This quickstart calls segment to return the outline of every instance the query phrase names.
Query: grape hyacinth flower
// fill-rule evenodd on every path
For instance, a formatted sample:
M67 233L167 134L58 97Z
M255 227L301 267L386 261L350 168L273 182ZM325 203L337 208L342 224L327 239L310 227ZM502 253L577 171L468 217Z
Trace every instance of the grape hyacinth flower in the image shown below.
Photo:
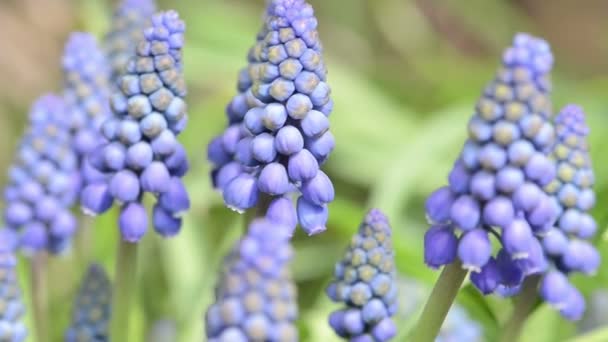
M583 296L567 278L569 274L576 272L592 275L596 273L600 265L600 254L588 240L594 237L597 230L597 224L589 212L595 204L595 194L593 189L594 177L586 139L589 131L582 108L575 105L568 105L562 109L556 120L557 141L553 149L552 156L557 164L557 178L544 188L553 197L559 208L560 213L556 225L541 237L544 253L555 267L544 275L540 287L541 297L560 312L566 319L577 320L581 318L585 309L585 302Z
M0 297L3 305L0 308L0 340L5 341L18 342L25 341L28 334L23 318L25 311L25 305L22 300L16 270L17 262L14 252L17 242L13 233L8 230L0 230Z
M34 103L30 112L30 125L19 144L15 160L9 170L9 181L4 193L6 204L4 215L6 227L18 235L19 247L29 255L46 249L52 253L60 253L69 245L76 228L76 221L69 209L74 202L76 193L74 181L77 177L77 159L71 147L71 138L69 130L65 125L64 116L66 109L63 99L55 95L48 94L41 97Z
M299 340L295 321L297 317L296 289L289 270L289 265L293 252L289 242L290 228L264 218L253 220L246 234L237 244L226 258L215 295L216 302L210 306L206 314L206 334L209 342L282 341L286 342Z
M185 25L174 10L154 15L150 26L144 32L144 38L138 45L136 54L129 62L120 80L119 89L111 98L111 106L115 116L103 123L102 132L107 142L88 155L91 165L106 175L105 179L89 184L81 193L81 203L85 212L94 215L103 213L111 207L114 200L122 205L119 224L123 240L130 242L138 242L147 230L148 217L142 202L143 195L147 192L155 195L157 200L153 210L152 219L155 230L163 236L172 236L178 233L181 227L181 214L189 208L189 198L181 179L189 168L186 153L176 137L185 128L187 121L186 104L184 100L186 88L182 70L182 53Z
M143 39L143 31L149 24L149 19L155 12L155 0L122 0L115 10L112 17L110 30L104 40L104 45L112 70L112 83L116 85L124 72L129 61L134 54L138 43Z
M357 233L352 239L343 259L336 265L334 275L336 279L327 287L327 293L332 301L344 303L346 307L332 313L328 321L336 334L351 341L388 341L396 335L396 327L391 318L398 310L398 296L395 264L391 236L391 229L387 218L378 209L373 209L368 212Z
M320 168L334 148L334 137L330 131L328 118L333 106L326 80L327 71L322 58L322 47L318 38L317 23L312 7L303 0L274 0L269 2L265 20L264 39L253 50L249 65L250 91L254 99L248 104L250 108L242 119L242 125L223 135L222 146L215 139L210 148L210 155L217 167L224 164L234 165L229 174L218 175L215 182L220 184L226 206L241 213L262 201L261 197L271 197L267 216L294 229L298 223L310 236L324 231L328 215L327 204L334 200L334 190L331 180ZM294 192L299 193L295 209L288 195ZM233 160L239 164L229 164Z
M556 172L555 165L548 155L555 139L554 127L549 119L551 112L549 73L552 67L553 59L549 46L544 40L525 34L516 34L512 45L504 53L501 67L494 80L487 85L468 124L468 138L448 178L449 185L439 188L426 201L426 212L431 225L425 236L425 263L434 269L459 260L463 268L471 272L471 281L484 294L492 293L499 287L518 287L525 277L546 270L547 264L537 236L545 234L550 230L558 215L553 199L542 188L554 180ZM494 254L490 236L496 236L501 244L499 252Z
M65 335L65 342L92 341L108 341L108 323L110 314L111 298L111 283L102 266L93 263L88 269L78 292L76 300L73 308L71 324Z
M90 165L85 157L105 140L100 132L101 125L110 117L111 113L109 105L110 86L109 82L110 70L104 54L99 48L93 35L86 33L77 32L71 34L66 44L63 59L63 67L65 82L64 98L68 107L69 117L68 121L73 138L72 145L77 155L80 169L81 181L85 184L96 181L103 180L103 175Z

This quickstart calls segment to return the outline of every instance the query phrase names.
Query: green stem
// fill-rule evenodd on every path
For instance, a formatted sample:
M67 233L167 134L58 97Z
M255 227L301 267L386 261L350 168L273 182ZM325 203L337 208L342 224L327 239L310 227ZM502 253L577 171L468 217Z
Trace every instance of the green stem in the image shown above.
M77 257L77 264L78 262L82 271L86 270L86 269L90 263L91 259L93 245L92 243L92 236L93 218L89 216L82 215L80 221L80 226L76 236L76 240L75 253Z
M572 338L568 342L603 342L608 341L608 326L601 326L596 329L581 335Z
M460 261L457 261L444 267L442 272L435 284L433 289L413 332L411 336L411 341L416 342L433 342L437 336L448 312L467 274L466 270L462 269Z
M538 296L537 291L540 280L540 276L536 275L527 278L523 283L521 292L516 298L515 306L509 319L503 327L502 330L502 335L500 339L501 342L516 342L520 335L524 325L527 319L533 310L537 301Z
M118 248L118 253L116 262L115 275L112 297L112 310L110 320L110 341L128 341L129 331L129 321L132 301L135 295L136 284L137 260L137 244L135 244L120 240Z
M30 274L32 298L33 303L35 334L38 342L45 342L49 341L48 328L48 275L47 271L48 261L48 256L46 252L39 252L34 255L30 261L31 275Z

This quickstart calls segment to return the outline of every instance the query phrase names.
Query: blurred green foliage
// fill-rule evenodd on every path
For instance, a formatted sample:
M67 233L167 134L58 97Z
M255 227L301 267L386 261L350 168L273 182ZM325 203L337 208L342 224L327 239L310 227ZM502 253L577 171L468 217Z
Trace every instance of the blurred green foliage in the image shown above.
M589 32L606 32L607 25L595 12L606 8L604 1L588 1L586 8L573 7L569 1L518 0L506 1L469 0L465 6L461 1L347 0L310 0L317 10L336 107L331 119L338 146L326 167L336 186L336 201L331 204L329 230L320 236L306 238L299 233L294 240L296 251L294 271L299 288L301 341L336 341L325 320L333 307L322 293L340 254L368 207L380 207L392 220L399 273L431 285L437 275L422 263L422 237L426 227L422 206L425 196L446 181L447 173L465 138L467 121L483 85L492 78L501 52L516 31L528 31L548 37L554 45L556 60L554 103L556 109L572 101L581 104L588 112L599 203L594 213L603 232L608 220L603 204L608 200L608 159L603 152L608 148L608 99L608 44L598 36L582 39ZM164 241L154 234L148 234L140 246L138 304L132 318L131 341L140 341L157 319L175 320L179 341L201 341L203 334L203 314L212 297L217 270L224 254L243 230L243 218L223 207L221 196L210 188L206 158L206 142L225 127L224 107L234 93L237 71L244 66L246 53L259 26L264 1L232 0L160 1L160 8L176 7L187 23L186 76L189 82L190 125L182 136L193 167L186 179L194 203L179 237ZM72 252L51 261L52 327L56 341L68 325L72 298L83 269ZM494 341L499 326L510 313L511 301L492 297L484 298L468 285L459 294L459 302L484 326L487 341ZM29 99L0 97L0 133L6 140L0 147L0 165L5 169L22 128ZM575 326L562 320L554 311L543 305L536 311L526 327L522 340L531 342L560 341L577 333ZM112 273L116 241L115 212L96 219L91 254ZM69 3L77 28L102 35L108 25L109 3L85 0ZM587 295L608 283L608 268L604 267L597 277L576 279ZM607 241L601 233L596 240L605 257L608 252ZM22 284L27 292L27 262L21 261ZM49 75L55 91L61 90L56 70ZM565 24L560 17L567 13L578 21ZM411 316L397 326L409 327L416 318ZM61 50L62 40L52 41Z

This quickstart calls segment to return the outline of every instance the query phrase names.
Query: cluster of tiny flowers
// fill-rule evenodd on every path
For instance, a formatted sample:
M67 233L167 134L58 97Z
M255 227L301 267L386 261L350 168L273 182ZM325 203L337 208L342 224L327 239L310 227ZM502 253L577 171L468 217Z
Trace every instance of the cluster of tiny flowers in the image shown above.
M184 44L184 23L174 10L155 15L152 19L151 26L144 30L144 39L138 44L136 54L129 62L119 82L119 89L111 98L111 106L115 116L102 124L102 133L107 141L88 156L91 165L106 175L105 179L88 185L81 194L81 203L85 212L94 215L107 211L115 200L122 205L119 223L123 239L130 242L138 242L147 229L147 214L141 200L146 191L153 194L158 198L153 210L153 224L156 231L163 236L171 236L178 233L182 223L179 215L190 207L189 198L181 178L188 170L187 153L175 137L185 128L187 121L186 104L184 100L186 88L182 72L182 48Z
M3 303L0 307L0 341L20 342L25 340L28 334L26 327L22 319L25 312L25 305L22 300L16 270L17 260L13 253L16 246L15 236L6 230L0 231L0 301Z
M71 146L71 136L63 118L66 108L63 98L53 95L45 95L35 102L30 113L30 125L19 145L13 165L9 168L9 182L4 193L6 204L4 218L8 229L19 236L19 244L24 252L32 253L46 249L53 253L59 253L68 246L76 229L76 221L69 209L74 202L77 191L77 158Z
M132 56L134 55L136 46L143 38L143 29L149 24L149 19L155 12L155 0L122 0L114 12L111 23L111 31L105 36L104 45L112 70L112 74L111 78L114 84L118 82Z
M543 248L548 258L555 265L555 269L548 271L541 280L540 293L543 299L560 311L563 316L571 320L581 319L585 309L585 302L581 293L567 279L568 273L577 272L588 274L596 274L600 264L600 255L593 245L587 241L595 235L597 228L596 222L588 212L595 205L595 194L593 190L594 176L589 155L586 138L589 132L582 109L575 105L569 105L562 110L556 119L557 140L552 155L557 164L557 178L544 189L554 197L559 204L560 214L554 227L541 237Z
M111 284L103 268L99 265L93 264L89 268L78 292L76 300L74 304L71 324L65 335L65 342L72 342L87 341L94 342L104 342L108 341L108 324L110 315L111 301Z
M330 325L338 335L351 341L363 342L388 341L396 335L396 327L391 318L398 311L398 288L391 236L391 229L387 219L378 209L372 209L366 216L357 233L353 238L342 261L336 265L334 275L336 280L327 287L327 294L334 301L346 304L346 308L333 312L329 319Z
M289 228L267 219L256 219L250 225L247 233L238 243L224 261L224 266L216 292L216 302L209 307L206 316L206 332L209 342L234 342L257 341L287 342L299 340L295 322L297 315L296 288L291 278L289 265L293 252L289 243L290 233Z
M555 130L549 119L551 110L548 75L552 67L553 58L548 44L543 40L524 34L518 34L503 56L503 65L496 77L486 88L468 125L468 139L448 178L450 184L437 190L426 201L426 214L432 225L425 235L425 263L434 269L453 262L458 258L464 268L470 271L473 284L484 294L519 286L525 277L546 270L548 264L537 236L545 234L551 229L558 215L557 203L544 190L545 186L553 181L556 173L555 164L548 156L555 140ZM500 250L494 255L489 234L497 236L501 244Z
M72 33L66 44L63 59L63 68L65 80L64 98L68 107L69 115L68 121L73 138L72 146L79 158L81 181L85 184L103 179L103 174L101 174L87 162L85 156L98 146L104 142L100 132L101 125L110 117L111 113L109 105L110 85L109 81L110 71L104 53L98 48L95 37L87 33Z
M273 197L267 216L295 229L297 222L310 235L324 231L328 215L327 204L334 199L334 188L328 176L319 169L334 148L334 137L330 131L328 117L334 104L330 98L330 89L326 82L326 69L322 59L322 47L318 38L317 23L312 7L303 0L272 0L269 4L266 16L263 40L252 50L249 68L250 88L246 93L254 96L246 96L248 110L242 118L242 125L234 127L230 135L225 135L222 144L212 144L210 154L216 165L228 164L232 159L239 165L221 175L223 197L227 206L240 212L255 206L261 196ZM296 209L287 196L294 192L300 193ZM242 104L236 107L244 110L246 105Z

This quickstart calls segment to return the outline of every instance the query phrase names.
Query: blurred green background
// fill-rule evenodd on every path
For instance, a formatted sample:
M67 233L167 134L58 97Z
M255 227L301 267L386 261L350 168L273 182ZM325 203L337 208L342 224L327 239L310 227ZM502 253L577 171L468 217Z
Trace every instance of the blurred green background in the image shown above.
M336 341L326 322L326 315L335 308L322 293L330 278L334 264L368 207L379 207L387 213L393 224L398 267L402 277L430 285L438 274L426 268L422 261L422 238L426 225L422 207L425 195L446 182L446 175L466 136L466 123L484 84L492 79L502 51L516 32L525 31L542 36L552 44L556 61L554 75L554 109L574 101L585 107L592 130L590 141L597 180L598 204L594 213L603 232L608 220L604 207L608 196L608 155L602 152L608 148L608 20L608 2L601 0L574 1L516 0L309 0L318 15L335 106L331 119L338 146L326 167L336 186L336 200L330 207L330 223L327 233L308 239L300 233L295 238L296 257L292 268L299 287L301 341ZM211 299L216 273L222 256L242 231L242 218L223 207L221 196L210 188L205 144L226 125L223 109L235 92L237 70L244 66L246 54L261 23L264 0L159 0L159 9L177 8L187 24L186 76L189 82L190 125L182 137L191 157L192 169L186 179L194 204L179 237L164 241L151 232L140 245L140 290L133 316L132 341L153 340L145 337L158 319L175 323L178 341L202 341L204 312ZM5 81L0 82L0 167L6 170L25 123L29 104L44 91L61 91L60 57L65 38L71 30L88 30L101 37L107 29L111 8L110 1L24 0L1 0L0 5L0 73ZM52 329L57 342L69 322L71 300L82 273L71 252L51 261ZM468 285L459 296L459 303L484 327L485 340L494 341L498 328L510 312L511 301L492 297L484 298ZM541 305L525 328L524 341L562 341L578 333L576 325L563 321L553 310ZM96 220L92 254L112 274L117 233L113 212ZM588 296L608 284L607 266L596 277L575 279ZM399 327L407 327L416 319L411 315L400 315ZM608 251L606 241L599 233L596 241L605 256ZM401 293L402 301L420 301L414 293ZM27 272L23 271L21 281L28 300ZM0 184L7 178L1 172Z

